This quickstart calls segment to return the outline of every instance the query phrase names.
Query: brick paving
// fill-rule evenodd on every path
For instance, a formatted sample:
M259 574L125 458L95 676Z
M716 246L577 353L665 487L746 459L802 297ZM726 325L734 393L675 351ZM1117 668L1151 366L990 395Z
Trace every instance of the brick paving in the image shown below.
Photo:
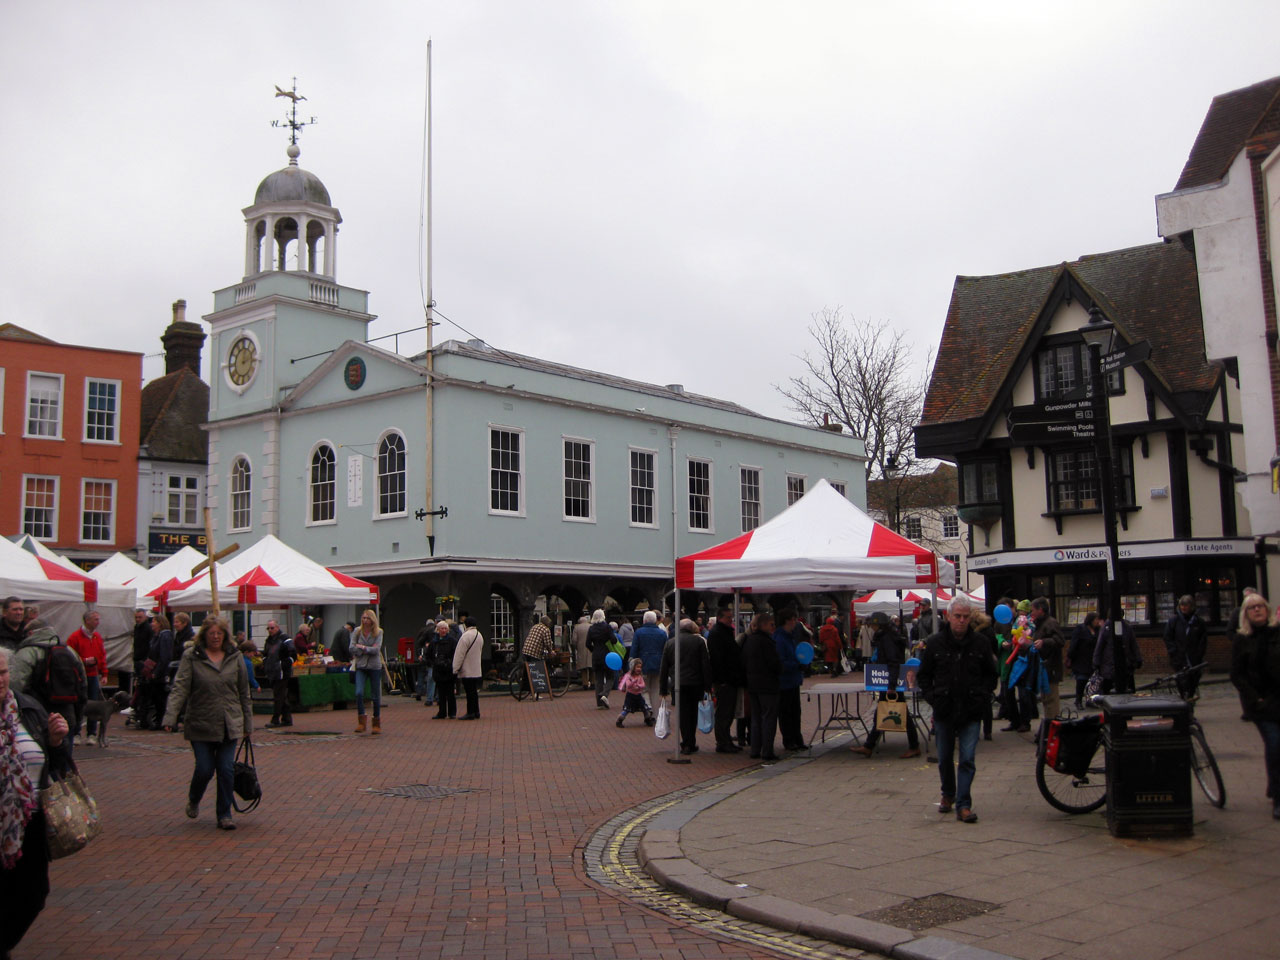
M212 784L195 822L182 813L192 757L179 736L126 729L116 717L109 749L78 745L76 758L101 807L105 833L84 852L52 865L50 903L14 954L16 960L106 958L215 958L236 956L328 958L488 957L527 960L588 957L747 958L771 955L638 905L589 879L580 850L595 827L637 804L750 765L739 755L715 755L710 736L689 765L668 764L671 740L660 742L633 716L622 731L614 727L615 712L595 710L590 693L573 692L560 700L518 703L506 695L482 698L480 722L431 720L434 709L398 696L385 699L383 735L355 737L353 710L295 714L294 736L260 729L254 735L265 799L254 813L237 816L237 832L214 830ZM419 783L467 791L429 800L379 796L367 790Z

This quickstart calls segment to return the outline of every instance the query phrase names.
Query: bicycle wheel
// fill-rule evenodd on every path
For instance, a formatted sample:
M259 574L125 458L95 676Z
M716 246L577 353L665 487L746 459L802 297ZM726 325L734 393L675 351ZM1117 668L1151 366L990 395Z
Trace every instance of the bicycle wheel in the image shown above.
M1215 759L1209 747L1199 724L1195 722L1191 731L1191 763L1195 777L1210 803L1217 808L1224 808L1226 801L1226 793L1225 786Z
M561 662L552 667L549 663L549 681L551 693L554 699L563 696L568 690L573 672L569 663Z
M508 677L509 693L518 701L522 701L529 696L529 691L525 669L523 661L518 661L513 667Z
M1100 756L1096 751L1085 776L1078 778L1070 774L1059 773L1046 763L1046 749L1043 741L1037 750L1036 775L1037 785L1044 799L1054 807L1066 813L1079 814L1091 812L1102 806L1106 800L1106 787L1105 766L1096 765Z

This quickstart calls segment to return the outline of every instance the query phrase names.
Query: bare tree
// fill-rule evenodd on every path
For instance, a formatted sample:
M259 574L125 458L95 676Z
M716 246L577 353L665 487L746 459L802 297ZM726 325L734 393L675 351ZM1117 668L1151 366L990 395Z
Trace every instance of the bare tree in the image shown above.
M865 442L869 479L887 478L886 467L897 476L909 476L930 469L928 463L916 460L913 430L921 415L930 361L920 364L912 357L911 344L905 332L892 330L888 321L846 319L838 306L813 314L808 329L817 349L800 355L808 373L775 388L788 400L795 411L813 424L839 423Z

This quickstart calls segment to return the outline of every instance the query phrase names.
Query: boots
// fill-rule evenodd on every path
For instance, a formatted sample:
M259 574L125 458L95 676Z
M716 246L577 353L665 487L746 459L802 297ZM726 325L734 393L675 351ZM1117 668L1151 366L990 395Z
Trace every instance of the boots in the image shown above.
M354 732L358 734L366 732L366 716L362 714L358 716L357 725Z
M381 733L380 718L381 717L375 716L372 721L372 734L377 735Z
M627 713L625 710L621 713L620 713L616 720L616 725L618 728L622 728Z

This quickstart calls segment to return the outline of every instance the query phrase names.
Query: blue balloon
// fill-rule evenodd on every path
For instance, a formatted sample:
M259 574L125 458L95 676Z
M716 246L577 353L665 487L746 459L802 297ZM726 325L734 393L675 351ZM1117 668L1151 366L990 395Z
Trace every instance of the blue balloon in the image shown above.
M811 663L814 657L814 647L806 641L802 641L796 645L796 659L802 665L807 665Z
M616 652L610 651L605 658L606 666L610 669L616 671L621 669L622 665L622 658Z
M1007 624L1011 622L1013 618L1013 610L1006 604L999 604L994 608L993 615L995 620L1001 624Z

